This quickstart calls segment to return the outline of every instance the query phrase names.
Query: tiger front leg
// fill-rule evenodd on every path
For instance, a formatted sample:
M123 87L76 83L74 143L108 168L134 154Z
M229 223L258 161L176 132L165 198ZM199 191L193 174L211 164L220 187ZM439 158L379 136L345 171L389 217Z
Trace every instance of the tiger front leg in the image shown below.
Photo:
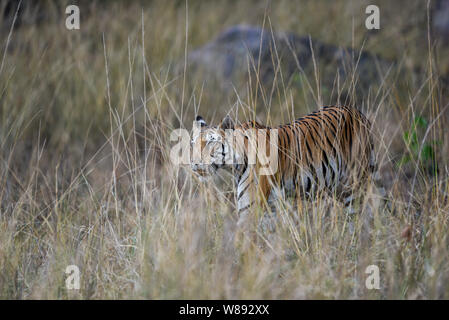
M258 231L264 235L274 233L276 229L277 219L275 201L272 199L276 197L274 190L277 188L273 188L273 177L269 176L262 176L260 179L258 192L259 196L259 200L260 206L262 213L259 215L260 219L258 219Z
M262 230L268 229L273 233L275 224L266 220L267 215L271 210L267 200L271 191L271 184L268 183L267 177L262 177L257 184L253 184L252 187L245 188L245 194L239 193L237 206L238 208L238 218L236 232L236 237L241 239L243 237L256 241L257 235L261 233Z

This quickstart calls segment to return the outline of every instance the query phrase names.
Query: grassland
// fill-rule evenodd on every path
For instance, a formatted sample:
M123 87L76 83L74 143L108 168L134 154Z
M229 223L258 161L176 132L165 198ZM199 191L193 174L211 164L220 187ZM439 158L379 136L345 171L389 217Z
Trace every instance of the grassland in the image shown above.
M124 1L81 3L81 30L70 31L65 28L64 2L42 2L46 11L25 10L18 25L11 31L12 19L1 18L0 123L0 297L7 299L163 299L171 298L260 299L449 299L449 144L447 99L440 77L449 72L447 49L428 39L427 6L423 1L379 1L381 12L381 30L372 33L364 28L366 1L316 1L236 2L157 1L146 3ZM268 20L274 30L287 30L332 44L366 50L396 61L408 83L406 87L395 87L395 79L390 79L364 99L360 107L374 124L381 178L387 190L388 205L383 205L375 191L368 192L365 204L353 218L354 232L350 232L345 211L334 199L318 199L294 210L288 201L280 203L279 231L272 237L234 237L237 218L229 178L200 183L187 168L173 166L169 159L171 129L190 126L197 111L213 123L223 117L238 100L236 96L223 98L212 88L201 88L188 73L177 73L175 66L184 60L186 52L207 42L226 27L241 23L259 25ZM324 104L336 103L315 82L316 74L305 74L312 88L287 87L266 109L256 107L250 97L242 97L241 111L278 124L317 108L316 93ZM66 290L64 268L73 264L81 269L81 290ZM365 268L373 263L381 269L380 290L367 290ZM426 76L417 80L413 74L418 67Z

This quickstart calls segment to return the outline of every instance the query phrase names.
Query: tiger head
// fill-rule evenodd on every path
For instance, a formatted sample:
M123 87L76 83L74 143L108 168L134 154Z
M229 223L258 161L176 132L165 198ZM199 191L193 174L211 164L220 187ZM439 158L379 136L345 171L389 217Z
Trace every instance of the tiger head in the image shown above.
M197 116L194 125L191 143L192 148L191 167L193 171L201 176L208 176L216 173L218 169L228 169L232 167L230 157L235 157L235 155L231 155L231 149L232 147L226 138L226 130L234 130L234 121L227 115L222 122L217 126L208 126L201 116Z

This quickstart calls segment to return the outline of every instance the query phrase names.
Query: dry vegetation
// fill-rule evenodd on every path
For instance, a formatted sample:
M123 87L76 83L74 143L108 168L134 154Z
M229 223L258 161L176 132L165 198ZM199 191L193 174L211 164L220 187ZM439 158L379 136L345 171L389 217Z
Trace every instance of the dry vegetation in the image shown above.
M183 1L142 3L125 1L81 3L81 31L65 30L64 2L45 2L45 16L28 8L10 35L11 19L1 21L0 122L0 297L10 299L104 299L229 298L274 299L320 298L382 299L449 298L449 203L448 164L449 144L447 99L443 95L439 75L449 70L445 50L428 42L426 4L422 1L380 2L382 30L370 33L364 27L366 1L277 1L272 3L247 1L188 2L188 12ZM189 74L177 73L175 66L184 60L185 51L206 43L225 27L240 23L261 25L264 21L277 30L287 30L339 45L361 48L401 62L400 67L409 78L408 87L397 89L394 77L366 97L360 107L375 124L376 142L382 178L388 192L389 206L377 203L375 191L367 193L367 202L353 218L354 232L349 232L348 219L342 207L331 199L319 199L292 210L288 201L281 205L278 233L267 241L262 234L255 238L234 238L236 216L231 189L213 182L199 183L188 168L173 167L169 159L171 130L180 126L189 128L197 110L212 123L227 114L239 99L235 96L217 101L216 90L193 83ZM272 100L271 105L256 109L251 96L242 98L237 105L241 115L254 115L277 124L317 109L316 92L325 104L334 103L324 90L318 90L315 74L306 74L312 88L289 86ZM82 272L80 291L67 291L65 287L65 267L76 264ZM365 268L373 263L381 268L381 290L367 290ZM424 80L415 80L412 70L418 66L426 73ZM404 138L406 132L417 135L416 144ZM420 155L422 150L427 150L427 158ZM420 123L415 131L413 121Z

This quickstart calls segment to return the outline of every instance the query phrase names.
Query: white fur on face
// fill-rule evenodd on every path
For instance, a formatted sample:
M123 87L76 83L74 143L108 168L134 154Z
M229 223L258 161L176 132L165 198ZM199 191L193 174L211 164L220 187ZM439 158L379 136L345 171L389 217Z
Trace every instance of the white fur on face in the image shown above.
M212 128L206 128L193 133L193 136L191 142L195 153L198 152L199 154L195 157L196 162L192 164L192 171L200 171L204 173L212 174L216 172L217 168L218 168L224 165L225 159L223 143L223 139L218 129ZM199 144L202 142L201 139L204 139L205 145L201 148Z

